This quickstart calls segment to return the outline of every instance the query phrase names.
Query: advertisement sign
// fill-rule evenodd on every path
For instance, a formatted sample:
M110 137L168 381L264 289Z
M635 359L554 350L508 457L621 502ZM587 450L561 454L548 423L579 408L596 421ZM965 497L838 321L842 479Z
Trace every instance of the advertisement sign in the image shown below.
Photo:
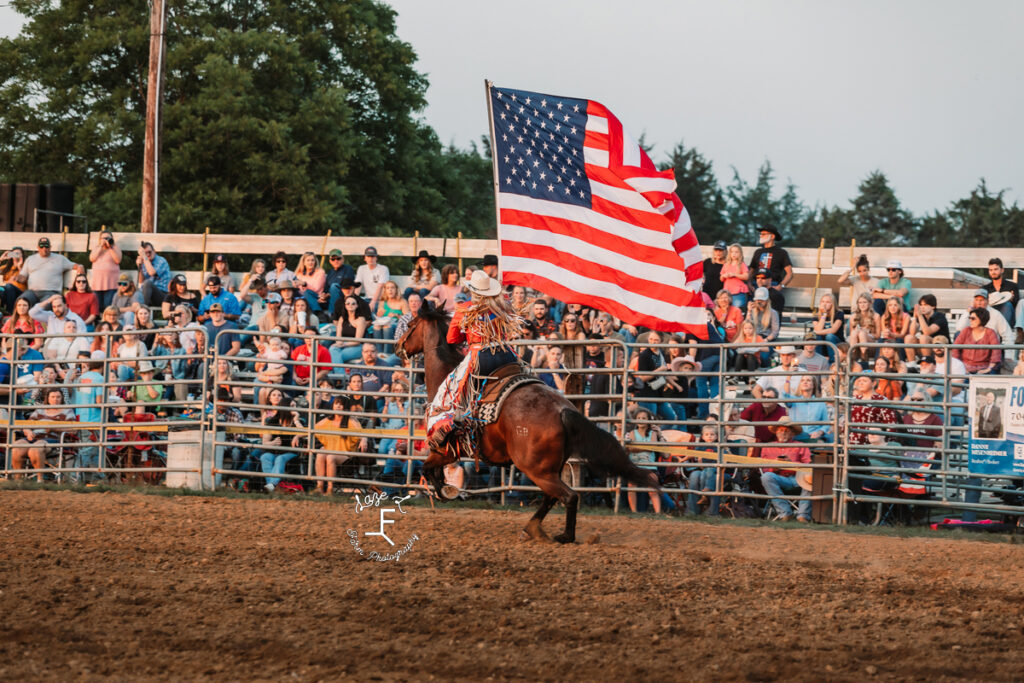
M969 388L969 471L973 474L1024 476L1024 377L983 376L971 378Z

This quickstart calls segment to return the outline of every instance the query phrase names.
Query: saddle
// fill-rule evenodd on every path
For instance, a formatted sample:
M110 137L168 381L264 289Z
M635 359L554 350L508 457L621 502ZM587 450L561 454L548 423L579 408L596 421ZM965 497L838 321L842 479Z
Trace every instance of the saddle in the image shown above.
M477 427L482 427L495 422L500 414L501 408L506 398L516 389L526 384L543 383L540 379L529 372L521 363L515 362L499 367L488 375L473 375L473 385L476 389L477 398L473 412L473 418Z

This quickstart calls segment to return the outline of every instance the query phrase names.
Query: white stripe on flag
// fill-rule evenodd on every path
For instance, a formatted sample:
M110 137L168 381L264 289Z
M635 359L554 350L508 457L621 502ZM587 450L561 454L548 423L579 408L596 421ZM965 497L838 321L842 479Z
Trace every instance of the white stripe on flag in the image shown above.
M589 132L608 134L608 123L607 118L593 115L588 115L587 121L584 129Z
M654 208L646 198L634 191L622 188L618 188L592 180L590 182L592 194L625 207L656 214L660 214L664 213Z
M639 167L641 163L642 155L638 144L623 127L622 131L623 139L623 166L631 167Z
M607 168L609 165L609 152L604 149L600 149L584 146L584 162L587 164Z
M562 235L545 230L501 222L503 241L512 241L549 247L603 266L628 273L630 277L635 277L672 287L682 288L686 280L682 261L679 270L657 265L634 259L629 255L603 248L578 238Z
M630 178L625 178L624 181L639 192L659 192L670 193L675 191L677 186L676 181L670 178L652 177L634 177Z
M521 272L540 276L558 283L580 294L604 298L618 302L627 308L640 314L658 318L666 321L689 325L699 325L707 321L707 314L703 307L678 306L626 290L617 285L600 280L592 279L547 262L533 259L502 255L503 269L509 272Z
M687 267L692 264L702 260L702 257L699 245L691 248L692 249L687 250L680 255Z
M675 253L672 247L669 233L641 227L625 221L618 220L588 208L546 200L531 198L527 196L508 193L499 193L499 208L515 210L578 222L627 240L660 249L667 249Z

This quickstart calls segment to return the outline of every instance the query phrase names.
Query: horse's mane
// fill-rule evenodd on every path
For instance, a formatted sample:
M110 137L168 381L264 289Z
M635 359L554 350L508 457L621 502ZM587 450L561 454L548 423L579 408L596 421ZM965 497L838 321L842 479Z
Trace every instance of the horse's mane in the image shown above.
M423 321L431 324L438 328L439 343L436 350L441 361L452 366L458 365L463 358L456 345L451 344L446 341L447 331L451 317L443 307L435 307L425 302L418 315Z

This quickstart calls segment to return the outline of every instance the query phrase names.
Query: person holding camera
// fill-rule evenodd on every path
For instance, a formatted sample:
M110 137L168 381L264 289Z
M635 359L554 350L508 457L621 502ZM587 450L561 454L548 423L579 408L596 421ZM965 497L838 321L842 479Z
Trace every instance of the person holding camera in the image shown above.
M121 273L120 264L122 257L122 251L115 243L112 233L104 229L100 234L98 243L92 250L89 257L91 264L90 280L89 284L98 301L99 311L108 307L117 291L117 284Z

